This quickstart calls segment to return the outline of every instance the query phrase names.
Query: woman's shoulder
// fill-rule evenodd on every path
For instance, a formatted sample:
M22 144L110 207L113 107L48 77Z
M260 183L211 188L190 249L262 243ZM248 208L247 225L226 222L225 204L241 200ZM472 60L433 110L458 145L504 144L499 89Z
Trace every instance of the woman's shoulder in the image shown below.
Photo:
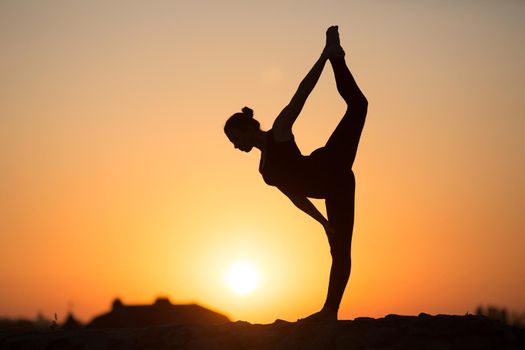
M268 131L270 139L274 142L277 143L295 142L293 133L290 131L285 130L281 130L278 128L273 127L273 128Z

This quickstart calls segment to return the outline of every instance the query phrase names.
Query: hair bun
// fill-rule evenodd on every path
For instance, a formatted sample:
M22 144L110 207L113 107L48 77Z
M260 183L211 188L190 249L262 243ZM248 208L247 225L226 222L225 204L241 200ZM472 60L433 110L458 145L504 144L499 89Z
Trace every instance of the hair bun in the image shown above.
M250 108L245 106L245 107L242 108L242 112L246 117L253 118L253 110Z

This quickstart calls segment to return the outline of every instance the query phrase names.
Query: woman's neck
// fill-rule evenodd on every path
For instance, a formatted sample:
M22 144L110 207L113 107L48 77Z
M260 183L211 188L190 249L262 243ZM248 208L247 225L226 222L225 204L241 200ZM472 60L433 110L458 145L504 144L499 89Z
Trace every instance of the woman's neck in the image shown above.
M268 131L257 130L253 137L253 143L254 147L258 149L262 152L266 146L267 139L268 135Z

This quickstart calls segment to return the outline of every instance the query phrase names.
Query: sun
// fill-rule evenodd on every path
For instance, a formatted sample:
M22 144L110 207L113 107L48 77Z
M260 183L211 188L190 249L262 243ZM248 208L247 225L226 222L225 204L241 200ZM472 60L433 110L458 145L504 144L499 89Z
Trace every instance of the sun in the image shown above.
M227 282L232 291L239 295L246 295L254 291L258 287L259 283L259 275L257 270L253 264L246 262L238 262L231 265L228 271L227 276Z

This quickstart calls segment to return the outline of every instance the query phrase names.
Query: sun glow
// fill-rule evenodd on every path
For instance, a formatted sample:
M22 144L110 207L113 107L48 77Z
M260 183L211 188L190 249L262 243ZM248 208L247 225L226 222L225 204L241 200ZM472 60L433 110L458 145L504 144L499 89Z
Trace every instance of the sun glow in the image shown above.
M228 271L227 276L227 282L232 291L239 295L244 295L248 294L252 292L258 287L259 283L259 274L256 268L251 264L247 262L238 262L231 265Z

